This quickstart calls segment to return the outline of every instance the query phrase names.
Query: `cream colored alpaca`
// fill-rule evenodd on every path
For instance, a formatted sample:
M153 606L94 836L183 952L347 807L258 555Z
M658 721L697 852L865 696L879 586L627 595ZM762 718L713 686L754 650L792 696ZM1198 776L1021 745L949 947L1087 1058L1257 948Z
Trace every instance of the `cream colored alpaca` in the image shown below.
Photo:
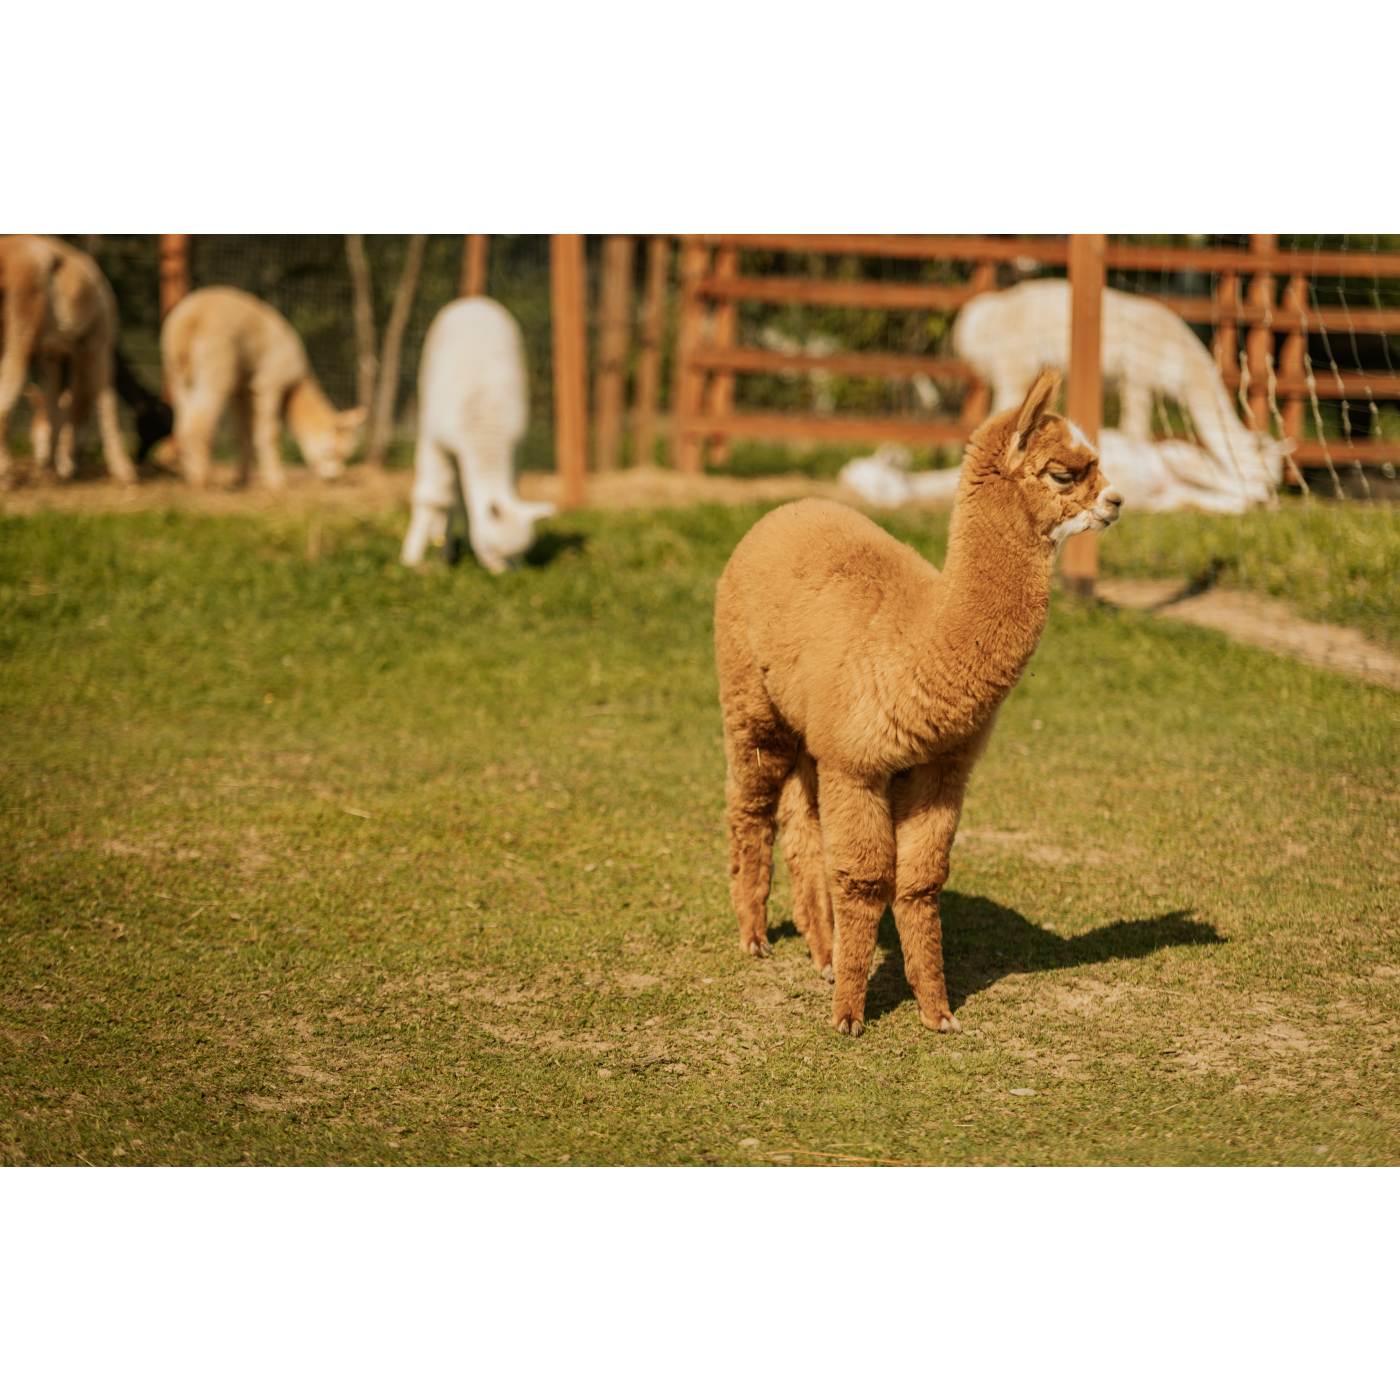
M430 544L443 544L458 491L467 509L471 547L484 568L502 574L533 542L535 522L554 513L554 505L521 501L514 486L514 451L527 423L528 383L520 328L506 308L486 297L470 297L451 302L436 315L424 343L419 374L419 418L412 516L400 558L406 565L420 565Z
M42 393L42 407L35 415L36 458L41 471L53 466L62 480L75 473L75 441L95 404L106 466L113 477L128 484L137 481L136 473L121 436L113 378L113 360L118 334L118 313L111 287L91 257L56 238L36 235L0 236L0 300L4 304L0 331L0 490L10 485L12 466L9 451L9 418L32 370Z
M1184 483L1217 502L1206 508L1238 510L1268 500L1282 478L1283 445L1246 427L1238 417L1207 349L1186 323L1169 308L1149 298L1105 288L1102 307L1102 370L1106 381L1117 386L1122 408L1118 432L1125 438L1148 442L1154 393L1170 396L1186 409L1205 448L1169 456L1166 470L1184 473ZM1038 373L1045 367L1069 370L1069 283L1060 279L1043 279L973 297L960 311L953 333L954 350L991 385L994 412L1019 402Z
M161 345L164 368L175 411L174 435L183 475L194 485L206 486L210 479L213 434L231 399L240 441L240 477L246 482L254 454L265 486L280 490L286 482L277 444L283 415L306 461L323 480L339 477L354 446L356 432L366 416L364 408L337 412L315 382L299 335L275 309L255 297L232 288L214 287L191 293L172 310L161 329Z
M718 583L716 646L728 770L726 790L733 898L744 952L767 955L766 913L775 827L780 826L794 891L794 917L819 972L834 981L833 1023L842 1033L862 1033L866 989L881 911L892 902L908 973L926 1027L957 1030L944 983L939 905L968 776L989 739L998 708L1031 659L1046 621L1053 556L1060 541L1084 529L1103 529L1119 516L1120 496L1102 479L1096 454L1076 427L1051 412L1060 376L1047 370L1020 406L991 419L975 433L965 454L943 573L859 514L829 502L808 499L772 511L741 540Z

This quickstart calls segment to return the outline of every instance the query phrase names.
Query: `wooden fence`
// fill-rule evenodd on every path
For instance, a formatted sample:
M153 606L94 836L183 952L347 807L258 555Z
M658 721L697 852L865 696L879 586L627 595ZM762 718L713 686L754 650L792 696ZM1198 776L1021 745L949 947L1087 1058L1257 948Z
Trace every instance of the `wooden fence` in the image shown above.
M892 235L686 235L679 237L677 316L669 426L672 464L687 474L724 459L731 442L745 439L818 442L950 444L962 443L987 413L988 393L969 366L942 355L842 350L824 354L793 353L737 343L741 303L951 312L998 283L998 267L1069 272L1074 239ZM1400 253L1280 249L1277 235L1251 235L1248 249L1142 245L1108 240L1072 281L1097 280L1116 270L1158 274L1193 272L1215 278L1211 296L1155 295L1190 323L1211 325L1215 358L1227 388L1239 395L1246 423L1294 439L1291 461L1297 468L1388 465L1399 455L1395 441L1378 437L1304 438L1309 413L1317 430L1327 400L1375 402L1400 399L1400 375L1311 365L1308 336L1400 335L1400 307L1319 302L1315 282L1330 277L1400 278ZM593 377L593 464L601 472L620 465L633 324L639 337L631 418L632 462L649 462L659 420L663 341L675 240L658 234L646 239L645 289L638 318L631 309L636 238L616 234L605 238L599 280L599 330ZM587 280L581 235L554 235L550 244L556 456L566 505L581 505L586 489L589 434ZM963 387L957 416L865 416L745 409L735 388L740 377L814 371L895 381L919 376ZM874 280L744 273L740 255L756 251L884 258L940 267L943 280ZM188 236L164 234L161 238L161 307L167 311L188 287ZM487 286L487 236L464 235L462 293L479 295ZM953 267L964 271L961 280L946 280Z
M675 464L683 471L701 471L704 445L744 438L819 441L949 443L964 441L986 411L986 398L969 366L937 356L849 353L793 355L734 344L735 309L740 302L895 309L953 310L995 284L998 264L1035 265L1036 271L1069 267L1070 240L913 236L690 235L680 238L680 318L672 426ZM1358 398L1370 400L1400 399L1400 376L1308 369L1307 333L1400 334L1400 308L1319 304L1312 292L1313 279L1330 276L1400 277L1400 253L1280 251L1276 235L1252 235L1248 250L1105 243L1101 270L1216 273L1218 279L1213 297L1155 296L1190 323L1212 325L1215 359L1229 390L1244 389L1245 419L1267 433L1273 420L1296 444L1292 460L1300 467L1387 462L1398 456L1395 442L1368 439L1304 440L1305 413L1320 400ZM793 369L892 378L925 374L934 380L962 379L972 385L958 419L821 416L745 412L734 407L734 376L779 373ZM737 254L746 248L969 264L972 272L961 285L740 275Z

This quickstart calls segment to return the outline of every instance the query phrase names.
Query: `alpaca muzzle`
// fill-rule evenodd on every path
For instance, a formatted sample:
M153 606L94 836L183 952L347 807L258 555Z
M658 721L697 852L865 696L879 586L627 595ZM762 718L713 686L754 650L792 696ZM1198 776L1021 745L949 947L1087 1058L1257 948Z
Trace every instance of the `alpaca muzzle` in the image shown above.
M1093 521L1092 528L1099 530L1105 529L1119 518L1123 501L1122 493L1113 487L1107 487L1099 493L1095 506L1092 511Z

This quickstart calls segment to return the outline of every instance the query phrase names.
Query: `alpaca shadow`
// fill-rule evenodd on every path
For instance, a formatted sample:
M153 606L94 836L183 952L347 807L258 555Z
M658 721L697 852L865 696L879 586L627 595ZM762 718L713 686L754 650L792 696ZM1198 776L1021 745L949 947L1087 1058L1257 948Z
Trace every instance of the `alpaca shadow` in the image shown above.
M1212 923L1192 918L1179 909L1150 919L1115 921L1073 938L1062 938L989 899L944 891L940 903L943 928L943 948L950 1007L955 1011L971 997L1013 973L1078 967L1120 959L1144 957L1163 947L1224 944ZM879 927L878 944L888 955L873 972L867 991L866 1020L869 1024L914 997L905 975L902 953L892 911L886 910Z
M587 543L587 536L576 532L549 531L539 534L530 548L522 557L523 563L530 567L540 568L547 567L562 555L582 553Z

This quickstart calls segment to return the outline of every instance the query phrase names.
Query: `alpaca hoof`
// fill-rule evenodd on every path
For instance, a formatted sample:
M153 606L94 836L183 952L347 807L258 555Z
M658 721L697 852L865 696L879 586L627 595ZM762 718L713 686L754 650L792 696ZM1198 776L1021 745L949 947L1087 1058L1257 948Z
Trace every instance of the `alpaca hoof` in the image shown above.
M761 959L771 956L772 952L771 944L765 939L760 938L754 940L742 949L746 952L756 958Z
M820 970L819 975L823 980L830 984L834 984L835 977L834 974L834 968L832 964L828 964L826 967Z
M850 1018L843 1018L836 1027L838 1033L856 1038L860 1037L863 1032L863 1022L857 1020L852 1022Z
M961 1032L960 1022L949 1012L939 1013L933 1018L920 1011L920 1022L927 1028L942 1032Z

